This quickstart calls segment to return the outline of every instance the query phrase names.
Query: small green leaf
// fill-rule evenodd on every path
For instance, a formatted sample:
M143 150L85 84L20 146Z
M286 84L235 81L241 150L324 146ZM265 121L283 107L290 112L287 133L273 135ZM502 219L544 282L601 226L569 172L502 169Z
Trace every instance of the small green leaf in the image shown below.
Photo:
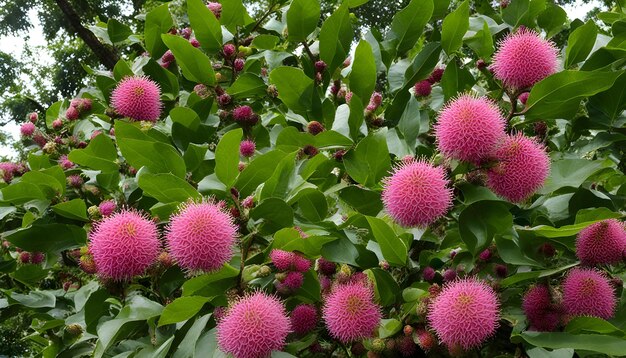
M196 315L209 300L209 298L200 296L187 296L185 297L179 297L169 304L164 308L158 323L159 327L166 325L184 321L189 319Z
M545 30L547 34L547 38L550 38L562 31L567 20L567 12L560 7L556 5L548 5L548 7L539 15L537 19L537 23L541 28Z
M215 151L215 160L216 164L215 169L215 173L219 180L228 187L233 185L239 173L238 167L240 154L239 153L239 148L243 133L242 129L238 128L230 131L223 136L220 140Z
M568 68L586 59L593 47L596 39L598 30L593 20L589 20L588 22L574 30L570 35L568 39L568 45L566 49L565 63L563 67Z
M129 26L118 21L112 18L110 18L107 23L107 32L111 41L115 44L125 41L129 36L133 34L133 33Z
M201 45L211 53L216 53L220 51L222 47L222 31L220 23L212 12L207 7L202 0L187 0L189 21L194 30L195 35Z
M83 149L75 149L70 152L68 156L68 159L73 162L87 167L105 172L117 172L120 167L116 164L117 156L117 151L113 142L107 135L99 135L90 141L88 146Z
M215 75L211 61L202 51L196 48L188 41L182 37L168 34L163 34L162 36L163 42L167 45L174 55L177 63L181 68L185 77L190 81L207 85L213 85L215 82Z
M250 211L250 217L255 220L263 220L263 223L261 227L262 232L270 234L275 232L283 228L292 226L294 217L293 210L284 200L276 198L269 198Z
M595 352L612 356L621 356L626 350L626 340L620 337L616 337L612 336L595 334L572 334L564 332L540 332L526 331L519 334L525 341L535 346L553 349L566 348L572 348L578 350Z
M275 68L270 74L270 82L276 86L279 99L290 109L295 112L306 112L311 109L313 103L312 98L314 94L314 81L304 74L302 70L297 68L284 66Z
M353 29L351 23L347 6L343 5L325 20L322 26L319 37L320 58L328 64L328 71L331 73L344 62L348 55L353 37Z
M406 265L407 255L407 248L403 240L400 239L389 225L382 220L374 217L367 216L366 218L372 230L374 237L380 246L383 256L388 262L389 264L400 267Z
M424 27L428 22L432 15L434 10L434 3L442 0L411 0L411 2L403 9L394 15L388 35L386 40L397 41L397 53L401 55L413 48L420 37Z
M501 235L510 231L513 223L513 217L509 211L507 205L499 202L485 201L481 201L470 205L463 210L459 216L459 226L461 237L467 246L472 255L476 256L491 243L495 235Z
M81 227L70 225L57 223L51 224L44 224L36 223L27 228L18 230L4 237L7 241L24 250L34 252L44 252L55 253L67 249L80 247L86 243L86 231Z
M236 26L246 26L254 21L249 15L246 10L241 0L230 0L226 1L222 1L222 10L220 20L221 24L228 29L232 33L236 33Z
M242 197L249 195L256 190L258 186L269 179L275 171L276 166L285 156L287 154L279 150L273 150L254 158L239 176L234 186L238 189Z
M245 98L257 96L262 96L266 94L267 87L264 81L259 77L251 73L244 73L239 76L231 86L227 89L227 93L231 95L234 98Z
M390 168L390 162L389 153L384 133L378 132L369 135L358 143L355 149L348 152L344 157L344 164L347 172L355 181L368 187L373 187L383 177L387 174Z
M358 45L355 51L355 56L350 75L350 88L354 94L358 96L364 103L368 101L375 88L377 76L376 65L371 46L365 40L361 40Z
M169 11L168 4L163 4L151 10L146 16L144 28L144 33L145 45L147 50L153 58L159 58L166 52L167 48L161 39L161 35L166 33L175 25Z
M549 176L544 187L538 192L541 194L546 194L551 193L563 187L570 187L577 188L589 177L606 166L605 162L598 160L593 161L584 159L560 159L552 163Z
M291 4L287 13L287 20L288 40L294 42L299 42L306 41L307 36L315 30L320 18L320 5L319 0L294 0Z
M459 5L456 9L446 16L443 22L442 26L441 39L442 47L448 56L460 48L463 42L463 37L469 28L469 2L466 0Z
M147 173L142 173L138 179L138 185L143 190L146 195L153 197L162 203L179 203L184 202L190 199L200 199L201 195L186 181L172 174L168 173L155 174Z
M73 199L73 200L65 202L60 203L52 206L52 210L59 215L72 219L84 221L89 221L89 218L87 216L87 208L84 200L80 199Z

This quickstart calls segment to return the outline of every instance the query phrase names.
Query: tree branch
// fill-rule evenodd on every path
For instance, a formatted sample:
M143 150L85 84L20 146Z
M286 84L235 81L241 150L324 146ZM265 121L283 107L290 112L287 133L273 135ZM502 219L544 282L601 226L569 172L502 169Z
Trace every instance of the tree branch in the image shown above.
M55 0L55 1L59 8L63 13L70 24L74 29L79 37L84 41L97 57L99 60L107 69L112 70L119 59L119 57L115 51L99 41L97 37L88 29L82 25L80 17L76 11L68 1L69 0Z

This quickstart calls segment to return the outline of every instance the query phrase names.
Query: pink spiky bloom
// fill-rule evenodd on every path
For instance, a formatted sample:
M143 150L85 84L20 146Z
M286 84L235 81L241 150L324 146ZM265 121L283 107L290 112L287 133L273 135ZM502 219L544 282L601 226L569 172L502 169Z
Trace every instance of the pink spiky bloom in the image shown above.
M35 131L36 128L34 124L30 122L25 122L27 123L23 123L20 127L20 132L23 137L31 137Z
M146 121L155 122L159 119L162 109L162 103L160 99L161 92L158 84L147 77L143 76L129 76L120 81L117 86L113 91L111 97L111 103L114 108L119 114L136 121Z
M300 304L293 309L290 316L291 324L294 332L299 335L304 335L308 333L313 330L316 326L318 321L318 315L317 310L314 305L306 304Z
M391 176L383 180L384 189L382 195L384 206L392 218L401 225L407 227L423 227L428 225L444 215L452 203L452 190L447 187L448 183L443 169L432 165L422 160L413 160L409 162L404 162L395 168Z
M591 225L582 230L578 235L576 243L576 254L583 265L613 264L623 261L623 254L626 249L626 231L623 223L615 219L608 219Z
M255 142L251 140L245 140L240 143L240 154L244 157L250 157L254 155L256 147Z
M293 261L293 269L296 271L301 272L303 273L307 271L311 268L312 264L310 260L302 256L296 254Z
M234 120L239 123L245 123L252 122L255 115L251 107L247 105L242 105L244 106L239 106L234 109L233 108L232 115Z
M75 164L69 160L67 155L62 155L59 159L59 165L65 170L73 168Z
M371 286L358 282L354 282L336 286L328 296L323 309L323 317L326 325L331 335L335 338L345 343L354 341L365 338L372 337L381 320L381 308L374 301L374 294Z
M616 305L616 299L614 289L610 282L604 274L595 269L573 268L567 275L562 284L563 292L563 303L566 313L573 316L593 316L605 319L609 319L613 317Z
M92 254L99 274L103 277L119 281L127 280L137 275L141 275L158 257L160 250L160 244L156 224L146 216L136 211L125 209L106 218L95 225L90 234L89 250Z
M219 20L221 16L222 6L219 2L208 2L207 7L215 16Z
M18 170L18 166L14 163L10 162L0 162L0 170L2 173L2 177L5 182L8 183L12 180L15 174L17 174Z
M295 259L296 254L295 253L282 250L278 249L273 249L269 256L273 263L276 268L280 271L285 271L290 270Z
M63 124L63 123L62 119L58 118L52 122L52 125L53 129L57 130L62 128Z
M497 194L502 197L512 202L520 202L526 199L532 195L543 186L550 170L550 160L542 145L532 139L519 134L512 136L506 136L495 152L495 157L498 161L498 164L488 170L487 186Z
M325 275L329 276L333 275L336 271L337 267L335 263L327 260L322 257L320 257L317 262L318 270L321 273Z
M302 273L300 272L294 271L290 271L292 272L288 272L286 276L282 282L282 285L288 289L293 292L293 291L297 290L301 287L302 287L304 281L304 277Z
M192 271L202 271L211 272L219 269L232 258L237 234L237 228L232 217L221 208L218 204L211 201L196 203L187 203L182 206L180 212L172 217L168 226L166 235L168 247L171 254L182 268Z
M424 80L419 82L417 82L414 86L414 90L416 98L417 97L425 97L430 95L432 91L432 85L428 80Z
M469 94L464 94L448 102L440 113L435 129L435 133L438 149L447 157L477 164L491 156L497 144L505 135L505 121L497 105L491 100L485 97L479 97Z
M428 320L442 343L449 347L461 347L466 350L479 346L488 338L495 333L499 318L499 307L497 295L489 285L476 279L463 279L446 284L440 294L436 296L429 307Z
M111 200L107 200L102 202L101 202L98 207L101 215L104 217L113 214L117 207L115 201Z
M557 71L557 58L558 50L552 41L542 39L539 34L531 30L523 29L510 34L503 40L499 44L499 48L495 54L491 69L493 70L495 78L500 79L505 86L518 89L530 87L531 86Z
M279 351L283 349L287 336L291 330L291 325L283 304L275 297L261 292L257 292L240 299L230 307L227 313L217 324L217 339L220 350L237 358L262 358L269 357L273 351Z
M530 330L543 331L554 331L558 326L560 322L560 310L552 302L552 298L548 286L541 283L530 288L523 297L522 308L530 325Z
M397 349L403 357L414 357L417 352L417 346L411 336L405 336L397 338L396 345Z

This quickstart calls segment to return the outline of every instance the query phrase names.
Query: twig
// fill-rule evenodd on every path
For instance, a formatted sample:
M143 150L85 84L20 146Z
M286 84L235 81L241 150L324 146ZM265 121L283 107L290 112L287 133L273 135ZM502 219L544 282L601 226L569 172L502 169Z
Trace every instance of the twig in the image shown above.
M306 41L302 41L302 44L309 57L314 64L316 60L315 57L311 51Z
M274 10L274 4L275 3L271 2L270 3L269 9L266 12L257 22L250 32L251 33L255 32L258 28L266 19Z

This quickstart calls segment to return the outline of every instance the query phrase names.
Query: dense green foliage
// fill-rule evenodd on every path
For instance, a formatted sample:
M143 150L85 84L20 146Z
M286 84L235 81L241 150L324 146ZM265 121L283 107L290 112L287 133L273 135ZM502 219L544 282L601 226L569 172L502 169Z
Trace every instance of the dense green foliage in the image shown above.
M325 304L317 268L306 271L303 286L290 294L275 289L280 277L268 256L273 248L297 252L312 260L323 258L338 264L342 274L366 273L384 315L375 337L345 346L332 339L322 322L303 338L291 334L283 351L274 356L337 356L400 355L391 344L406 335L420 343L411 330L428 328L424 304L443 281L442 274L449 269L464 277L478 277L496 289L500 302L499 328L493 337L470 353L485 356L571 357L598 354L618 357L626 351L625 263L601 267L616 282L617 308L613 319L580 317L565 321L556 332L533 332L521 308L522 297L531 284L541 282L557 288L566 272L579 264L575 254L576 235L587 226L607 218L622 218L626 204L626 72L626 7L621 3L589 22L569 21L561 7L545 0L513 0L504 8L487 2L416 0L386 4L385 11L374 12L384 0L308 1L272 0L258 4L253 18L239 0L223 0L219 21L200 0L189 0L182 4L149 5L146 16L122 18L115 2L84 12L85 17L108 15L91 29L101 41L122 55L112 71L103 70L75 38L62 44L77 61L59 67L53 76L74 80L66 92L57 88L53 95L89 99L92 105L70 121L71 98L56 101L40 112L35 136L24 139L26 170L0 181L0 227L3 242L0 260L0 318L17 328L0 340L0 355L160 357L224 356L217 348L214 309L227 306L235 297L258 289L279 294L289 311L299 303ZM234 258L219 271L193 275L164 259L130 282L111 282L87 269L89 232L102 217L98 205L106 200L152 215L162 232L182 203L205 196L222 200L236 219L240 237ZM432 128L444 103L469 90L492 98L508 119L508 131L537 138L550 152L551 172L543 188L523 203L511 203L492 193L478 174L484 168L445 158L438 152ZM448 214L425 228L404 228L393 221L382 207L383 178L407 156L421 158L445 169L455 196ZM556 42L563 67L534 86L525 105L518 101L519 93L504 87L487 68L500 40L523 25ZM137 122L121 117L112 107L111 92L126 76L143 75L160 84L163 112L157 123ZM435 68L446 68L440 81L434 81L431 95L415 96L413 85L430 77ZM259 118L252 126L232 120L234 108L248 104ZM241 139L254 139L257 151L249 159L239 155ZM3 81L13 76L19 66L6 56L0 69ZM222 47L234 43L241 69ZM181 35L187 26L193 28L197 48ZM382 94L382 105L367 108L373 92ZM448 356L445 346L434 346L429 355ZM422 279L427 266L438 271L433 280ZM28 24L6 24L7 31L23 31ZM162 61L167 50L172 51L175 62ZM319 122L325 131L310 130L313 120ZM63 167L66 155L76 165ZM23 11L18 4L4 11ZM44 260L34 260L35 253L44 253ZM142 2L133 2L138 14Z

